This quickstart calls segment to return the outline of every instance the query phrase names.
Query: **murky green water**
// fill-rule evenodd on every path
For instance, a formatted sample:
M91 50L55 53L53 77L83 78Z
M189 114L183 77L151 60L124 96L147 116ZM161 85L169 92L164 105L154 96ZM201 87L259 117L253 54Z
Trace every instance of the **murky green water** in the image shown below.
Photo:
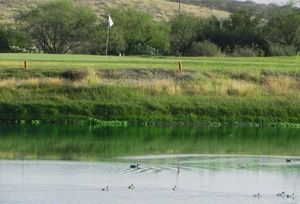
M51 125L27 126L1 125L0 130L0 203L117 203L134 204L144 203L148 204L161 203L220 203L225 204L256 203L278 204L285 203L299 203L300 187L300 138L299 129L252 128L199 128L179 127L167 128L159 127L95 128L76 126ZM296 198L277 197L275 194L283 191L296 194ZM130 165L140 163L140 169L131 169ZM262 194L262 198L254 198L252 195L258 192ZM292 163L287 163L286 158L294 157ZM105 186L109 186L109 192L101 191ZM134 184L135 190L127 189L130 184ZM173 186L177 186L176 190L172 190Z
M116 128L93 128L82 126L47 125L33 126L26 126L2 125L0 128L0 153L2 158L13 159L52 159L75 160L100 160L120 156L154 154L189 154L193 153L202 154L240 154L263 155L287 155L300 156L300 138L299 129L255 128L232 128L228 127L218 128L205 128L175 127L171 128L159 127L138 127Z

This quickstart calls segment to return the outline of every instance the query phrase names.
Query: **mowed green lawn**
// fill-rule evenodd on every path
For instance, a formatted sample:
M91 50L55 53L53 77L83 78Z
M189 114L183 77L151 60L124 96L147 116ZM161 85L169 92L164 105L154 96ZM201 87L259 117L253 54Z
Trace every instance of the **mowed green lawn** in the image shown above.
M24 59L28 61L29 69L59 69L82 68L110 69L129 68L153 68L174 69L178 69L178 62L181 61L185 69L195 70L194 69L200 70L217 69L228 69L233 70L237 69L250 70L265 69L270 70L270 69L286 71L298 71L300 68L300 56L290 57L147 57L125 56L126 57L112 56L82 55L73 55L69 54L65 55L35 54L4 54L0 53L0 69L13 68L22 68Z

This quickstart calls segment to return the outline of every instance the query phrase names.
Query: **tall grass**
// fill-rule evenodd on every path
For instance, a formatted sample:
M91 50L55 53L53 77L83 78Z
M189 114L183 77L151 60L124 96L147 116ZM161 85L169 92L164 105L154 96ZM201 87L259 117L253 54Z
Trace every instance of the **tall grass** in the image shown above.
M234 122L238 121L263 122L300 122L300 83L299 60L295 58L258 58L251 62L246 58L194 58L182 58L186 61L185 65L191 65L192 69L186 66L183 73L178 73L177 68L178 58L154 59L133 57L127 58L103 58L95 56L79 56L75 64L69 60L75 56L58 56L55 62L57 67L53 69L48 68L52 66L48 60L54 56L45 55L46 59L41 59L43 55L28 55L35 61L29 65L38 66L41 62L45 67L31 67L26 72L22 69L10 68L10 63L15 63L19 55L12 55L12 59L8 60L9 54L6 61L0 60L0 64L8 61L8 68L0 68L0 121L31 120L39 119L49 121L79 120L91 117L102 119L115 119L137 121L221 121ZM139 63L150 68L136 69ZM221 65L225 65L225 69L213 69ZM103 64L109 64L110 69L104 69ZM74 66L81 69L72 69ZM133 65L132 69L126 67ZM261 69L262 65L266 69Z
M178 95L187 96L191 95L216 96L243 96L247 97L272 96L300 96L300 75L288 75L277 73L277 76L271 76L260 73L254 81L250 74L255 75L250 72L248 77L244 75L240 78L232 77L232 73L228 72L221 73L212 71L203 73L193 73L194 77L188 80L182 80L175 75L174 77L167 76L164 78L138 78L122 78L122 76L118 76L114 78L114 76L104 77L100 72L93 69L85 70L87 73L85 77L79 80L72 81L61 77L48 77L41 75L40 77L18 78L13 77L11 78L0 79L0 88L14 89L21 88L29 89L44 88L50 88L52 89L65 87L72 88L78 88L83 87L87 88L107 86L120 86L129 87L138 90L147 94L159 95L163 94L170 95Z
M264 88L266 88L268 92L272 93L270 94L281 95L285 96L299 94L299 90L300 88L298 84L297 83L297 77L296 79L290 76L270 76L266 77L264 82L265 84Z

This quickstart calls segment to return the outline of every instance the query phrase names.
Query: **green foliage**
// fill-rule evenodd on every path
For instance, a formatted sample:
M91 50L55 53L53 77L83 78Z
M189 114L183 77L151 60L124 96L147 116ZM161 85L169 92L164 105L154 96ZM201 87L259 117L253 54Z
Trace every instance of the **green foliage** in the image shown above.
M128 126L128 122L126 121L120 121L116 120L108 121L101 120L94 118L89 118L88 120L88 124L94 127L126 127Z
M125 53L129 55L161 55L166 54L169 50L169 30L167 25L163 22L156 22L151 15L132 9L114 9L110 11L114 24L115 25L110 28L109 53L110 54L118 55L120 53ZM97 46L93 49L100 53L105 53L106 43L106 36L107 22L105 22L100 25L99 32L95 37L95 41Z
M113 9L109 12L115 24L108 30L107 16L103 16L96 26L96 15L89 8L81 6L75 6L71 0L56 0L39 5L20 14L18 20L25 29L31 36L35 45L46 53L64 53L71 52L75 53L102 54L106 53L107 32L109 31L109 45L108 54L113 55L125 54L130 55L149 55L153 56L166 55L189 56L212 56L220 54L219 50L226 54L234 56L251 56L294 55L300 52L300 14L299 9L290 6L286 6L276 10L270 18L265 18L261 15L242 10L235 11L226 19L219 19L215 17L202 18L183 13L176 16L169 22L157 21L149 14L133 9ZM1 25L0 30L2 52L28 52L24 44L26 40L26 35L18 29ZM7 49L12 45L15 49Z
M9 24L0 23L0 52L14 52L14 49L13 51L12 47L17 46L21 49L23 49L28 47L32 44L31 43L30 37L19 29L14 28L13 25Z
M47 53L66 53L87 41L93 32L96 19L95 14L88 7L80 6L75 6L70 0L56 0L40 4L36 7L31 8L31 9L20 14L18 18L20 23L28 33L29 33L40 49Z
M255 50L251 48L245 47L236 47L232 53L232 56L237 57L254 57L259 56L259 53Z
M9 36L10 34L9 30L6 25L2 24L0 24L0 52L8 52L10 49L10 41Z
M106 49L107 31L107 27L106 23L102 23L96 27L96 30L93 36L89 42L89 45L85 48L84 46L85 52L92 54L98 54L105 55L106 53ZM126 49L126 41L124 31L119 27L115 27L114 25L114 28L109 30L109 46L108 53L113 55L117 55L120 53L125 53ZM82 51L79 52L82 53Z
M224 37L219 40L223 41L225 37L226 44L221 45L222 48L228 48L232 51L237 47L249 47L266 50L267 48L267 43L263 37L261 29L262 29L261 23L262 19L260 16L252 17L249 12L243 11L239 11L232 14L229 19L224 21L223 29Z
M197 31L200 21L199 22L200 19L196 17L192 16L188 14L181 14L177 16L171 21L171 45L173 53L173 54L178 55L188 55L188 53L192 44L196 39L197 35Z
M179 55L199 55L195 52L197 44L202 46L202 51L204 45L209 49L215 51L206 54L208 55L219 54L216 47L212 48L205 44L200 44L198 42L209 41L215 44L225 52L233 53L236 47L250 47L261 55L268 51L268 45L262 34L262 19L260 16L252 17L247 11L239 11L234 13L227 19L223 21L213 17L206 19L202 19L191 16L190 15L182 14L178 16L171 21L171 41L173 53Z
M90 117L105 121L119 120L124 121L183 121L188 123L197 121L216 122L285 122L300 123L300 92L298 87L300 58L295 57L253 58L208 58L180 58L184 66L184 73L180 74L177 71L178 58L110 57L105 57L85 55L57 55L35 54L1 54L0 67L0 121L29 121L35 120L51 122L86 120ZM96 76L99 83L91 86L86 79L90 75L85 72L92 67L97 69ZM30 63L30 67L26 72L15 65L26 57ZM9 64L3 59L8 59ZM84 66L87 70L82 70Z
M193 56L217 56L221 54L221 52L217 45L208 41L203 41L205 42L194 42L191 47L190 55Z
M300 40L300 36L299 32L300 28L300 11L296 10L291 7L287 7L275 13L274 13L268 22L265 28L265 32L267 33L267 37L270 42L279 45L284 49L289 49L293 46L299 51L300 49L299 44ZM287 46L291 47L289 48L285 47Z
M275 44L271 44L270 47L270 54L273 56L293 56L297 55L297 49L293 46L287 45Z
M31 104L15 103L14 102L0 103L1 110L0 117L2 122L29 121L33 124L39 124L41 121L46 122L53 122L83 120L91 117L100 119L91 121L91 122L99 125L106 124L102 121L124 120L133 122L142 121L164 121L168 122L175 121L180 121L188 123L193 121L204 122L267 122L284 122L299 123L300 109L294 105L299 103L299 98L258 98L246 97L242 98L235 95L235 93L228 97L178 96L170 96L164 97L160 96L150 99L150 97L144 94L138 94L135 90L136 98L129 97L130 103L126 103L121 99L105 98L106 104L94 104L85 100L88 93L81 93L74 99L69 99L67 104L63 104L64 102L59 101L52 105L48 105L49 101L35 103L36 99ZM154 110L148 106L141 105L145 98L156 101L160 104L160 108ZM68 93L65 92L58 94L62 97L66 97ZM46 94L39 94L39 97L46 97ZM97 96L103 98L101 91ZM85 103L85 106L77 104L79 103ZM110 94L117 94L116 91ZM126 92L130 91L125 89Z

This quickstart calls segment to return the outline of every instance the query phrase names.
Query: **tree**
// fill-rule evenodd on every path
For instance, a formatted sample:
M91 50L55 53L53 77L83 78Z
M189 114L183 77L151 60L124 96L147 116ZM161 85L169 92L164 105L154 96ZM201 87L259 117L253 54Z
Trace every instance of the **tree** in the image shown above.
M9 33L10 33L9 28L8 30L7 25L3 24L0 24L0 52L6 52L10 50Z
M252 16L249 12L241 10L232 14L229 19L225 20L223 23L223 30L224 28L228 45L227 46L232 51L237 47L244 47L256 49L261 50L268 51L268 46L266 41L263 36L262 30L263 26L263 20L261 16Z
M42 4L40 4L33 8L20 14L17 19L28 33L29 33L34 41L40 49L47 53L66 53L78 47L83 43L87 41L93 32L96 19L95 14L88 7L80 6L75 6L70 0L55 0L57 1L52 1Z
M200 19L191 15L187 14L181 14L177 16L171 21L171 45L173 53L173 54L178 55L188 55L188 54L193 43L196 40L197 36L197 29L199 28L199 24L201 23Z
M28 35L21 31L16 28L13 25L9 24L0 23L0 52L10 52L12 46L16 46L21 48L25 48L30 46L31 45L31 41Z
M268 38L268 40L272 43L278 44L284 46L296 46L299 42L300 19L300 13L298 9L295 9L291 7L287 7L287 8L281 10L281 11L274 13L270 20L269 21L266 26L266 31Z
M156 22L151 15L132 9L120 10L122 9L115 9L110 11L114 20L115 24L111 29L112 33L117 31L123 37L114 38L119 40L120 38L124 39L126 43L125 47L126 53L131 54L163 54L167 52L170 46L169 43L169 31L167 26L162 22Z
M88 53L95 54L102 54L102 55L106 54L106 50L107 30L107 23L100 23L102 24L98 25L94 34L90 41L89 45L87 49ZM120 27L112 27L110 31L108 53L110 54L119 55L117 54L122 53L126 52L126 44L125 35L123 31Z
M110 13L114 23L110 30L109 41L109 47L108 54L114 54L125 53L129 55L161 55L166 54L169 50L170 45L169 40L169 29L168 25L164 22L158 22L154 20L152 16L146 13L138 11L134 9L111 9ZM102 19L106 19L97 27L97 32L94 39L91 43L91 53L105 53L106 36L107 28L107 18L106 16Z

